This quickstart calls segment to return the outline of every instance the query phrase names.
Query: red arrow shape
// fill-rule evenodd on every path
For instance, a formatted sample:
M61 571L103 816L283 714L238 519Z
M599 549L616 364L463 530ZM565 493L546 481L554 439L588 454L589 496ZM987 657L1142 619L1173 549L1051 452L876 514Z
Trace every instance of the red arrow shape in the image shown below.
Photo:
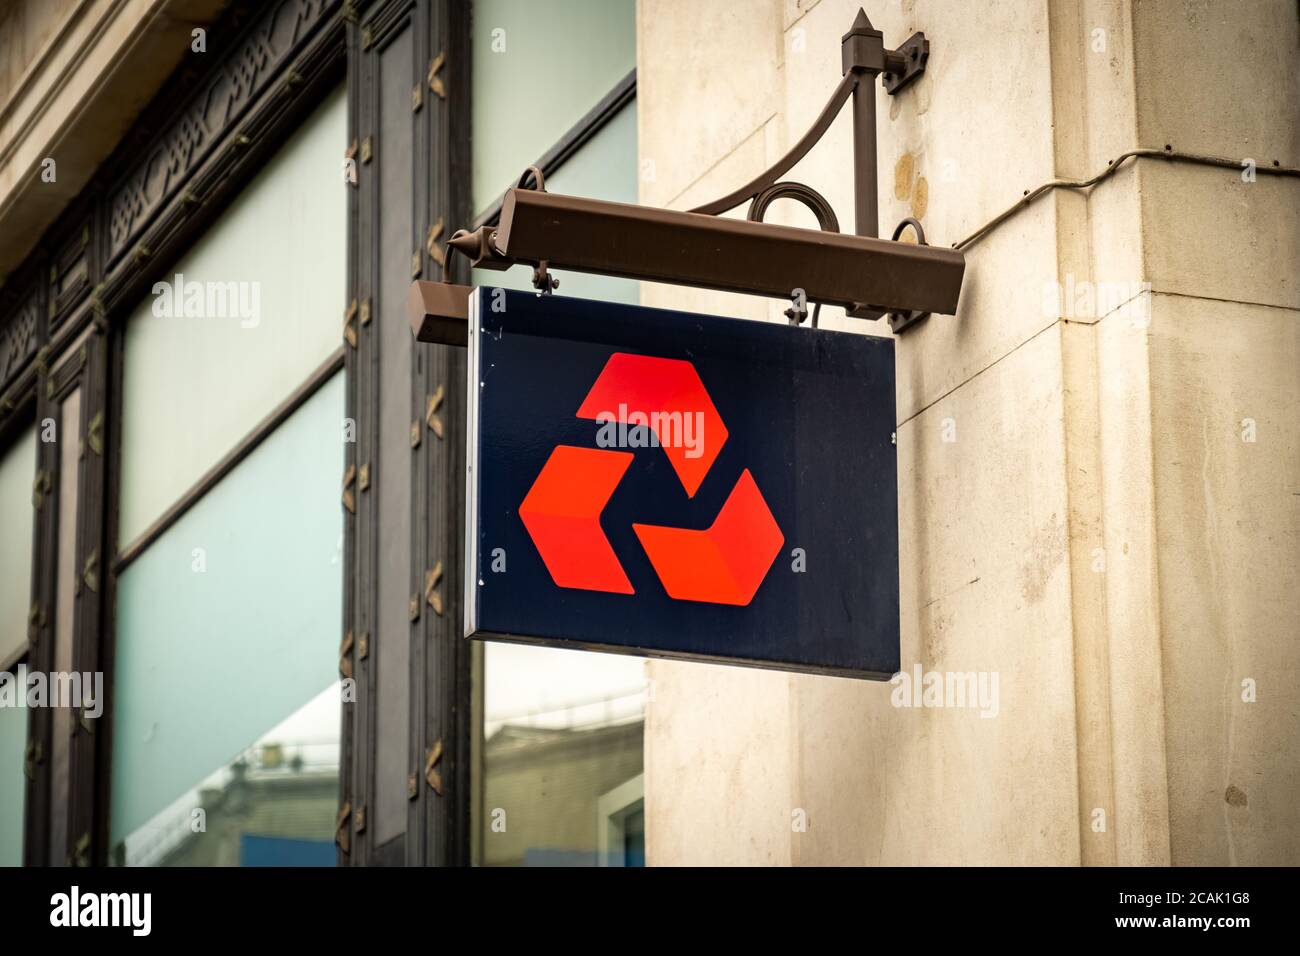
M643 424L654 431L689 497L693 497L727 439L728 431L693 365L688 361L617 352L610 357L577 413L579 418Z
M561 445L555 448L519 508L519 514L555 583L559 587L628 594L635 593L600 525L600 515L633 458L632 452L591 449Z
M749 471L745 470L711 526L706 531L637 524L632 526L667 592L673 599L744 606L749 604L784 543L783 535Z

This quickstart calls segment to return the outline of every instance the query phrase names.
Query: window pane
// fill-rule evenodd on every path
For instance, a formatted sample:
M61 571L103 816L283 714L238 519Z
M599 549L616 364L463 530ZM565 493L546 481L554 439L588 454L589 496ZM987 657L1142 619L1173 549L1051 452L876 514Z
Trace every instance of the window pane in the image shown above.
M0 866L20 866L22 862L26 778L24 767L27 730L27 710L25 706L0 706ZM25 689L18 683L13 690L25 700Z
M0 460L0 526L4 529L0 537L0 662L9 661L27 643L27 620L31 603L31 569L34 509L32 505L32 488L36 465L36 430L34 426L22 434L4 452Z
M482 864L487 865L642 865L644 852L636 847L642 825L636 815L641 807L640 779L643 763L644 661L639 658L488 642L485 647L484 745L483 750Z
M127 323L124 353L122 463L119 542L124 546L134 540L339 346L346 273L346 195L340 162L346 143L346 98L341 89L327 99L175 267L165 275Z
M547 180L547 189L557 193L628 203L638 202L637 161L637 132L636 105L632 103L625 107ZM639 303L639 284L635 281L621 278L555 270L554 275L561 280L556 294L560 295L634 304ZM526 266L517 266L506 271L474 270L474 283L483 285L525 290L531 289L532 269Z
M488 642L484 647L481 761L478 815L479 861L486 865L644 865L643 792L644 662L637 658ZM475 6L474 176L476 205L481 209L551 145L635 65L634 4L532 3L525 18L522 4L481 0ZM547 179L547 188L553 192L632 203L638 200L636 106L627 105ZM559 295L637 303L640 289L635 281L559 271ZM476 284L531 289L531 268L519 267L504 272L476 270ZM492 31L500 21L505 27L506 53L491 53ZM521 111L512 106L522 88L542 109ZM510 15L522 22L512 30Z
M482 211L606 95L636 65L635 0L475 0L473 12L472 67L472 177L474 211Z
M339 709L337 662L342 609L342 519L338 482L343 470L344 380L340 372L126 569L118 581L111 831L117 862L207 864L333 862L333 823L337 805Z

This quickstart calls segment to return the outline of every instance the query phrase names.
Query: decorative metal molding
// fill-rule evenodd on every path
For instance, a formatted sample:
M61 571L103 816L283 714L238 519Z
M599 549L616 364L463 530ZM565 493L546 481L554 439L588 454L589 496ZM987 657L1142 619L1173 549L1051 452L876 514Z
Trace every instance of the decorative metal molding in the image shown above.
M351 654L354 644L354 637L353 632L350 628L346 633L340 648L339 673L345 679L353 677L353 664Z
M440 616L444 613L444 609L441 591L439 586L443 575L443 563L439 561L426 574L424 598L427 604Z
M91 864L90 856L91 844L91 837L89 832L85 832L77 839L72 852L69 856L71 865L78 867L89 867Z
M441 761L443 754L443 746L441 738L438 738L428 753L424 769L426 781L431 789L439 796L443 796L443 782L441 773L437 768Z
M426 240L426 250L432 259L437 262L440 267L445 267L445 252L441 244L440 240L445 228L444 218L440 216L430 228Z
M346 854L350 852L350 830L349 823L351 812L351 803L345 802L340 808L336 817L335 840L336 844L342 852Z
M446 85L439 75L445 63L445 54L441 51L430 65L427 76L427 80L430 90L441 99L446 99Z
M354 323L358 310L358 304L355 297L350 303L345 313L343 328L343 335L345 340L350 347L355 349L358 343L357 332Z
M445 386L440 383L434 393L427 398L426 405L426 423L439 439L443 439L445 435L445 430L441 416L437 414L445 396Z
M64 359L55 369L46 372L46 397L53 401L62 401L82 382L88 358L84 345L76 354ZM38 355L38 365L45 361Z
M34 649L40 642L40 635L46 625L47 617L43 606L38 599L31 606L28 618L28 641L29 647Z
M87 557L85 563L82 578L87 588L92 592L98 592L98 551L92 551Z
M0 327L0 387L6 385L37 352L39 336L39 298L33 293L28 296L6 324Z
M38 511L43 509L45 498L51 493L53 485L50 469L40 469L33 480L33 507Z
M102 457L104 449L103 447L104 411L101 409L94 414L88 423L86 439L87 444L95 455Z
M41 742L29 739L26 750L24 766L25 774L28 779L33 779L35 775L35 768L43 763L44 757L43 747Z
M71 235L67 236L52 257L49 268L48 309L50 331L53 336L90 291L91 279L90 219L93 214L90 202L79 201L76 209L63 218L71 221ZM69 230L68 226L58 225L55 229Z
M238 52L225 61L196 92L173 122L157 137L134 172L110 191L107 203L107 262L114 263L140 234L144 223L178 192L194 170L241 119L251 103L268 89L299 45L323 19L334 3L329 0L282 0L242 37Z
M355 514L356 509L355 496L352 489L356 481L357 469L355 464L349 464L346 470L343 480L343 485L342 500L344 508L351 514Z

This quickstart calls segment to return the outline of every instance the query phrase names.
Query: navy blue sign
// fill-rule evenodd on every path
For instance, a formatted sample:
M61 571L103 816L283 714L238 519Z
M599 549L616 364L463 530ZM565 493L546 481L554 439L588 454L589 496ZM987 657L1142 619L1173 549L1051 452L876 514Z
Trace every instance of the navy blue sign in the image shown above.
M898 566L894 345L891 339L481 287L470 306L466 636L887 680L899 667Z

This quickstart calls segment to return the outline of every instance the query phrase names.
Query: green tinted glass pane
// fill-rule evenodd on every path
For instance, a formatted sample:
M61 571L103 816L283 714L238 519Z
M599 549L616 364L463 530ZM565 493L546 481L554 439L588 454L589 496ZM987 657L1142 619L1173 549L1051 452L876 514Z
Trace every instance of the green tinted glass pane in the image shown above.
M629 203L638 202L637 159L637 123L635 102L625 107L572 157L546 181L548 191L565 194ZM639 302L638 282L626 279L555 270L554 275L560 280L559 295L635 304ZM531 290L531 267L518 266L506 271L473 270L474 284Z
M31 571L33 515L32 492L36 461L36 429L32 427L23 433L0 457L0 553L0 662L7 661L27 642L27 620L31 602Z
M337 485L343 469L344 378L340 372L126 569L118 580L111 831L117 861L131 863L330 862L337 798L339 707L337 664L342 595L342 517ZM206 831L193 831L201 815Z
M0 866L18 866L22 864L24 810L26 777L24 767L27 726L27 708L18 706L2 706L0 710ZM20 685L15 685L15 693L25 692Z
M346 277L346 189L340 161L346 144L346 98L341 88L324 101L184 257L157 282L127 323L124 356L120 544L132 542L339 346Z
M472 65L472 173L474 209L481 212L515 181L529 164L534 163L636 66L635 0L475 0L473 14Z

